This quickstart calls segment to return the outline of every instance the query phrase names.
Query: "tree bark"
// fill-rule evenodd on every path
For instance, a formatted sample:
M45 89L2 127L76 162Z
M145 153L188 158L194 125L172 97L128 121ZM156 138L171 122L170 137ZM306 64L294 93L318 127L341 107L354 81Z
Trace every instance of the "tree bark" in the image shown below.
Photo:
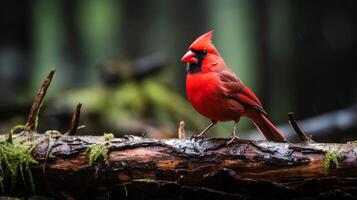
M339 144L303 143L297 144L262 141L238 140L227 146L227 139L216 138L195 140L175 139L160 140L129 136L122 138L115 138L107 142L109 150L108 157L108 164L99 158L91 167L88 161L88 147L103 141L103 137L95 136L58 136L52 137L36 134L32 137L32 141L43 141L31 152L39 164L31 168L33 175L37 195L51 196L56 198L77 199L116 199L120 198L135 199L236 199L254 199L281 198L308 199L317 198L346 197L353 199L357 197L357 143ZM7 195L23 196L31 195L31 190L19 182L12 190L5 191ZM332 153L337 156L337 163L324 158L327 152Z

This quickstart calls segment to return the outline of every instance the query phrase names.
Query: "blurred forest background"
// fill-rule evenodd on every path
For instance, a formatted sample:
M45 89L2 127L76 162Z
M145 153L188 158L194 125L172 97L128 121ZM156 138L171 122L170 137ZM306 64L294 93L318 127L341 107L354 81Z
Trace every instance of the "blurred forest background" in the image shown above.
M81 123L87 126L79 132L83 134L113 132L118 136L125 134L144 134L156 138L176 137L179 120L185 120L187 130L198 131L207 126L208 120L196 113L188 103L185 96L185 66L180 60L188 46L196 37L210 30L214 30L214 41L226 62L261 99L273 122L280 124L288 123L286 113L294 110L299 120L343 109L356 108L357 96L356 65L356 0L326 1L275 0L268 1L248 0L182 0L178 1L164 0L121 0L74 0L70 1L52 0L28 1L3 1L0 10L0 130L3 134L12 126L25 123L26 117L39 86L50 69L56 68L55 78L50 88L40 115L39 130L56 129L65 132L68 128L75 105L79 102L83 103ZM320 141L344 141L351 138L357 140L356 125L347 130L334 129L327 135L320 136ZM221 123L215 130L210 132L210 136L229 137L233 123ZM242 136L253 127L249 120L242 119L237 132ZM334 120L343 120L346 114Z

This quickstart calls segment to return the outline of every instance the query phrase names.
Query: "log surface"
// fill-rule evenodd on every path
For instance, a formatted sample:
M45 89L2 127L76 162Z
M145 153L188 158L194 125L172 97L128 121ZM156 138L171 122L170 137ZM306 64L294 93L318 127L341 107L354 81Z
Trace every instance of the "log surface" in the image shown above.
M34 158L41 163L32 167L37 194L58 198L87 199L115 199L119 198L136 199L149 199L153 198L166 199L260 199L273 198L306 199L340 197L357 198L357 143L337 144L311 143L303 144L276 143L265 141L238 140L227 146L227 140L219 138L196 140L168 139L164 140L150 139L133 136L127 136L123 138L115 138L108 142L109 152L109 161L108 165L102 160L98 160L92 167L88 163L87 149L94 144L103 141L101 137L93 136L70 136L52 137L36 134L32 140L43 141L32 151ZM324 163L325 152L335 152L339 158L338 168L332 164L328 169ZM6 193L22 196L31 193L29 189L18 184L15 189Z

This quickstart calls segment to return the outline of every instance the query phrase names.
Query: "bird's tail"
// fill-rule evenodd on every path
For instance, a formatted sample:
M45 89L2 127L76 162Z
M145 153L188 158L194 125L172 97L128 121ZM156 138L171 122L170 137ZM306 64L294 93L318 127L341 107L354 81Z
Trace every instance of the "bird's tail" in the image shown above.
M285 142L287 141L285 137L281 131L274 126L264 114L258 111L251 111L253 112L249 112L248 116L252 119L255 125L265 137L266 139L270 141L281 142Z

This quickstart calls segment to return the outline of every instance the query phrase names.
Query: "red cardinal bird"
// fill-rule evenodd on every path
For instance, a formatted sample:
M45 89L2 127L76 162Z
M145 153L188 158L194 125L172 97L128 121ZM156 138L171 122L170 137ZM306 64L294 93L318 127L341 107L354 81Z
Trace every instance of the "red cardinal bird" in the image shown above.
M212 35L212 30L197 38L189 47L187 53L182 57L181 61L187 63L186 90L188 99L194 108L201 114L211 119L212 123L199 134L194 137L201 137L212 127L219 121L235 121L230 142L237 138L236 133L236 126L242 116L249 117L264 136L269 140L280 142L286 141L284 136L266 117L267 114L263 108L261 102L251 90L228 68L220 54L211 41Z

